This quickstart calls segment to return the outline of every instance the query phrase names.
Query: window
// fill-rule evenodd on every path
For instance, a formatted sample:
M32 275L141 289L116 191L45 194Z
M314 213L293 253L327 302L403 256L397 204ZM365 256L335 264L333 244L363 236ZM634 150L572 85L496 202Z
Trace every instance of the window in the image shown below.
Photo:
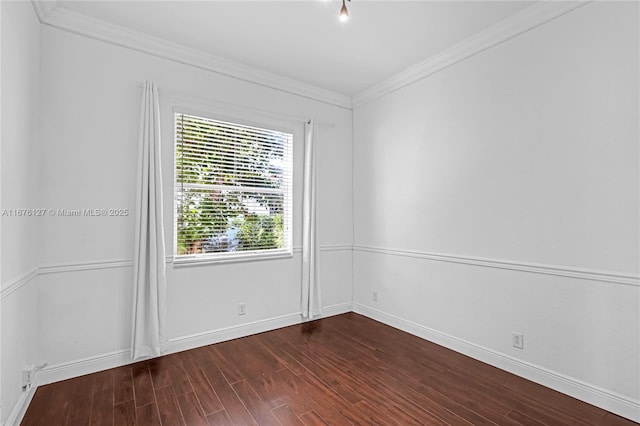
M180 113L175 113L176 152L175 157L176 174L175 189L175 219L176 239L174 256L176 260L228 260L291 254L292 240L292 134L280 131L254 127Z

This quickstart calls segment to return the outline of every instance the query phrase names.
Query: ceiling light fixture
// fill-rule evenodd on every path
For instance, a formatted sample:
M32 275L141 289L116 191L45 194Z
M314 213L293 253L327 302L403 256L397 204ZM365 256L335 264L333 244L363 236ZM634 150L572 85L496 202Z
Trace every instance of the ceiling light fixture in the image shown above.
M347 8L345 2L345 0L343 0L343 3L341 8L339 17L340 21L345 22L349 20L349 16ZM350 1L352 0L347 0Z

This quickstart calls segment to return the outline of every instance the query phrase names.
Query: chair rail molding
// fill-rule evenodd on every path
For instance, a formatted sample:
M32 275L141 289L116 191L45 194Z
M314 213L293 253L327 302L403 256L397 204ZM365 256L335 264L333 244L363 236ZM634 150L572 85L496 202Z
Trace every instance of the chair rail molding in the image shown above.
M396 256L470 265L474 266L550 275L563 277L574 278L631 286L640 287L640 275L634 274L586 269L555 265L550 265L522 262L516 262L508 260L500 260L476 257L438 253L398 249L361 245L354 245L354 252L365 252Z
M0 300L3 300L11 294L30 282L34 279L39 275L39 268L36 267L30 271L14 279L10 280L7 284L3 285L0 291Z

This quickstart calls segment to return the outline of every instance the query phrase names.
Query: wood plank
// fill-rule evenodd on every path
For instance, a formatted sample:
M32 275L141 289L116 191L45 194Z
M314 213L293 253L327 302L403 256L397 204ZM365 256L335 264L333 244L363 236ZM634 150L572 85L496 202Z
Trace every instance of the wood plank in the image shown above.
M286 342L282 347L283 350L293 357L308 370L318 377L322 377L326 384L348 402L354 404L365 399L359 392L358 387L353 382L353 378L348 371L341 370L333 365L325 358L314 356L313 350L309 350L304 347L296 347ZM319 350L321 345L316 345L314 349Z
M165 357L173 389L176 396L187 393L194 392L181 358L181 354L172 354Z
M353 407L357 409L360 416L365 418L368 424L384 425L395 426L401 425L392 418L385 413L379 408L374 406L367 401L360 401Z
M145 363L143 364L135 365L132 367L133 381L133 390L136 408L150 404L155 403L155 396L148 365Z
M76 384L71 398L66 424L70 426L75 426L88 425L90 422L94 389L96 379L96 375L87 375L76 378Z
M95 379L94 392L106 391L110 391L114 392L114 388L115 382L114 383L115 372L119 369L113 369L109 370L105 370L100 372L94 373Z
M46 425L51 424L64 425L67 417L73 394L76 384L76 380L67 380L53 384L53 392L42 418L47 419L40 424Z
M282 425L293 426L304 426L304 424L299 418L291 409L288 405L283 405L276 408L272 409L272 412Z
M307 371L302 365L287 353L280 348L281 344L285 343L285 339L279 334L274 332L272 333L265 333L256 335L255 338L261 342L264 348L270 352L273 356L279 360L279 363L285 366L297 375L303 374Z
M244 380L244 376L242 374L239 370L236 363L230 361L236 359L232 357L229 358L221 353L220 349L227 342L221 343L223 344L209 346L210 354L214 364L218 367L225 377L227 381L231 384L235 383L239 381Z
M315 401L315 392L308 383L299 376L294 374L291 370L285 369L274 373L273 376L275 386L278 393L290 409L298 416L306 412L313 410L317 405Z
M431 408L438 409L442 407L429 407L428 411L421 405L408 400L404 397L399 398L395 391L388 388L390 383L379 381L366 374L351 374L349 386L352 390L357 387L360 393L367 396L360 395L358 402L367 398L374 406L378 406L390 411L391 416L403 419L405 424L419 424L423 418L427 418L433 424L442 424L444 420L433 414ZM354 365L351 369L344 367L344 362L339 357L334 356L331 363L327 361L328 352L319 345L314 345L313 350L317 355L317 362L308 362L301 358L301 363L313 373L313 375L304 374L305 380L318 380L315 378L328 382L328 386L341 396L345 396L344 389L336 386L336 376L341 377L341 380L347 380L344 374L356 369ZM303 349L302 353L288 344L287 352L296 354L295 356L311 359L310 351ZM354 412L348 411L340 411L342 415L349 417L354 416ZM356 422L365 421L358 415L350 419ZM395 404L388 404L392 400ZM455 420L463 422L460 418ZM322 412L318 412L322 417Z
M279 387L277 383L278 378L277 373L279 372L271 372L269 373L265 373L259 376L253 377L247 380L252 387L268 407L272 409L281 406L285 404L285 400L279 390ZM289 371L291 370L285 369L285 370ZM283 371L282 369L277 371Z
M178 404L179 406L186 425L191 426L204 426L208 425L208 421L194 392L187 393L177 396Z
M223 374L214 362L204 363L200 364L209 382L218 396L228 415L235 424L242 425L256 425L255 421L235 392Z
M545 424L525 415L521 413L516 410L511 410L505 417L516 422L521 425L526 426L544 426Z
M188 375L192 387L201 405L205 415L214 413L224 409L223 406L208 380L206 375L200 364L206 362L207 353L195 352L184 353L182 357L183 364Z
M259 425L275 425L279 426L280 424L271 412L268 406L260 398L256 392L246 380L243 380L232 385L233 388L238 396L242 401L252 416Z
M127 401L114 405L114 410L113 425L122 426L136 426L137 422L135 402L132 400Z
M114 370L109 370L97 373L96 376L93 395L90 426L108 426L113 424L114 418Z
M233 423L227 414L225 410L222 410L215 413L208 415L207 419L209 426L233 426Z
M165 386L155 390L155 393L157 404L160 420L163 426L184 426L185 424L179 406L178 401L171 386Z
M113 391L107 390L101 390L94 393L94 401L92 406L90 426L102 426L111 425L113 422L114 409L113 400Z
M299 417L305 426L327 426L328 424L314 411L310 411L308 412L303 414Z
M454 392L448 397L434 389L429 388L419 387L417 392L420 392L427 398L440 406L471 424L476 425L482 424L489 425L493 425L500 424L506 426L510 424L513 426L515 422L510 422L507 418L496 415L492 415L484 416L485 410L481 408L465 406L465 404L460 402L461 400L457 398Z
M133 375L131 366L125 366L119 368L113 369L113 379L114 401L115 404L134 400L133 383Z
M151 426L160 426L161 424L158 413L157 407L155 403L151 403L143 406L136 407L136 414L138 425Z
M311 373L306 373L298 377L307 384L305 386L313 395L315 408L312 410L316 413L327 423L331 425L337 425L353 423L356 424L365 424L365 418L355 411L352 405L343 399L340 395L336 393L321 380Z
M168 366L168 362L166 357L158 357L148 361L153 387L155 390L162 388L172 385L169 368Z
M387 388L386 384L380 383L363 376L358 377L354 376L352 380L354 386L359 386L361 392L366 391L367 396L372 405L380 407L388 411L388 415L396 419L400 419L403 424L410 425L417 425L426 420L431 424L444 424L443 421L431 413L424 407L417 405ZM324 377L331 374L331 370L318 370L313 374L307 374L300 376L311 384L320 391L325 385L321 381ZM341 407L345 404L340 398L336 398L339 394L333 395L330 391L325 389L323 394L332 401L335 407ZM358 415L354 418L354 414L348 410L340 409L340 413L352 421L359 422L365 421L362 417ZM321 416L327 420L322 412L318 411Z

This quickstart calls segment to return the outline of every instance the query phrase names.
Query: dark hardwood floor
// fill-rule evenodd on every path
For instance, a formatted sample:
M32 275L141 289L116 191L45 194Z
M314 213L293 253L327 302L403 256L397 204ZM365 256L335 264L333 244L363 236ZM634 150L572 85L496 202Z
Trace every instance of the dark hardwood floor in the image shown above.
M600 409L354 313L350 313L179 353L40 387L37 391L21 425L63 425L296 425L469 425L633 425L637 424Z

